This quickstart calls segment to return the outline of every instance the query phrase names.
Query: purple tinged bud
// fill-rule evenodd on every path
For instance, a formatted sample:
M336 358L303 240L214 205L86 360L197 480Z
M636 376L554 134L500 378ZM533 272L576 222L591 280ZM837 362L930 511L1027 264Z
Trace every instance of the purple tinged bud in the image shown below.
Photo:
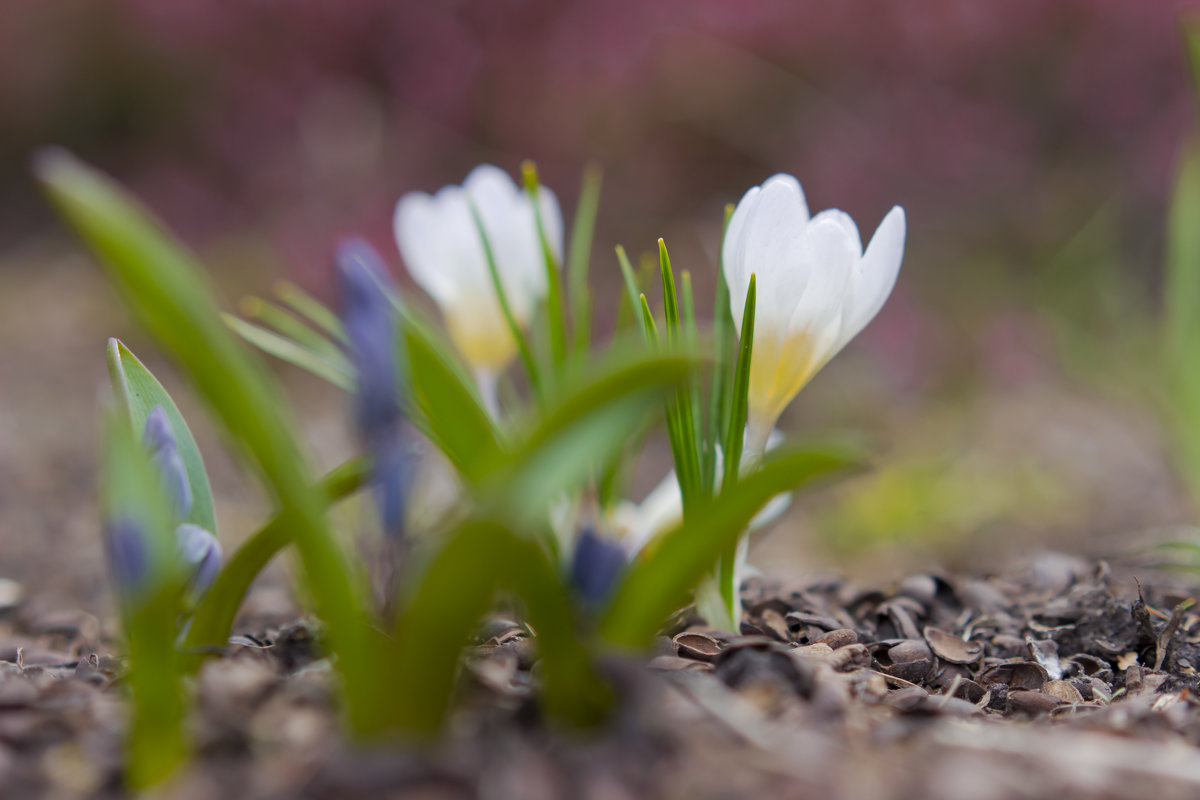
M342 320L349 342L350 353L357 375L358 424L364 437L369 441L394 427L401 420L396 357L396 310L384 287L393 285L377 253L364 241L355 238L344 243L337 250L336 258L342 304Z
M118 518L109 521L106 527L104 540L106 555L113 581L118 595L122 602L131 602L144 587L149 577L150 561L145 534L140 525L128 518Z
M200 526L185 523L178 526L176 530L177 551L183 568L188 577L187 590L193 600L198 599L211 587L221 567L222 555L221 547L215 535Z
M179 452L177 442L167 414L161 405L156 405L147 417L143 434L143 440L150 451L152 459L161 476L174 512L175 519L185 519L193 504L193 495L185 464Z
M360 432L373 461L372 473L385 534L397 538L403 534L412 469L412 456L405 431L399 391L396 308L387 292L394 286L376 251L361 239L344 242L337 251L336 258L342 301L342 318L357 376L357 420Z
M585 527L578 536L571 566L571 583L586 608L599 609L607 602L627 564L626 552L619 545L600 536L590 527Z

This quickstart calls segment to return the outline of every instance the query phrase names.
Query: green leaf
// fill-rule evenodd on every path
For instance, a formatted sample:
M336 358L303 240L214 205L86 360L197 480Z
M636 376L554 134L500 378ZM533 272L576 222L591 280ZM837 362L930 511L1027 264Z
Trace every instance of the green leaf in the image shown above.
M279 306L253 296L247 296L242 299L239 305L241 311L244 316L274 330L279 334L320 357L334 362L347 360L340 346L330 339L325 331L315 329L294 314Z
M754 336L756 301L756 275L751 273L744 309L742 328L732 387L732 397L730 415L725 441L725 469L721 494L728 492L737 483L741 464L748 410L748 395ZM722 556L719 563L717 580L719 589L728 613L728 621L736 626L739 617L740 603L737 570L737 544L736 539Z
M573 224L567 266L568 290L573 318L576 351L581 354L587 352L590 343L591 301L588 283L588 276L595 225L598 212L602 181L602 172L597 164L592 163L585 166L579 199Z
M127 679L132 699L133 714L127 740L126 778L132 788L140 789L156 785L171 775L185 759L189 749L184 732L184 705L181 672L174 646L184 580L175 555L174 527L160 480L127 417L128 405L107 419L103 481L104 518L129 522L142 534L148 562L145 575L136 587L119 587L120 606L131 666Z
M404 388L408 394L414 420L470 483L483 478L502 450L502 444L494 422L478 398L475 385L466 375L455 356L435 332L408 308L402 305L400 333L407 349L409 378Z
M514 444L512 453L493 465L494 489L489 493L504 518L526 523L543 514L552 500L586 480L641 430L645 419L679 383L685 380L695 360L686 354L648 353L641 346L631 352L616 354L588 370L586 380L568 389L541 415L514 429L530 431L524 439Z
M641 333L645 337L648 333L645 320L641 312L641 305L639 298L642 294L630 263L623 247L617 244L615 250L623 277L627 297Z
M550 715L583 727L601 721L613 702L613 690L598 677L576 632L571 599L546 551L539 544L493 521L470 521L449 535L433 561L415 579L417 587L398 617L395 636L398 659L391 667L390 681L420 690L409 692L401 720L404 729L425 738L439 732L452 698L462 649L498 591L507 590L522 598L536 638L544 682L542 701Z
M725 211L721 250L718 259L713 317L714 360L709 383L709 403L705 438L711 452L715 453L716 448L722 443L724 433L727 429L730 410L730 383L737 349L736 334L730 309L730 301L723 266L724 239L734 208L731 204L726 206ZM713 475L714 484L718 478L715 474L715 458L714 454Z
M217 524L211 488L203 460L190 429L172 399L160 383L123 343L114 338L107 341L107 362L110 379L119 410L133 430L139 434L144 430L147 417L155 406L162 406L172 427L193 495L193 504L184 522L195 524L213 533L217 534Z
M294 340L229 314L223 314L222 318L232 330L244 339L266 353L306 371L346 391L353 391L355 383L352 366L344 356L325 357Z
M361 735L387 729L389 712L401 691L383 679L379 663L366 648L365 605L351 581L351 572L324 519L325 498L312 492L306 461L291 433L286 403L265 370L243 348L223 323L202 268L161 229L138 203L111 180L63 151L44 151L35 160L35 171L44 191L65 220L96 253L114 287L145 328L178 361L198 392L265 478L298 547L318 613L328 626L331 647L337 655L351 727Z
M522 175L526 190L532 202L537 232L542 251L547 283L546 307L547 311L547 339L549 343L552 361L556 370L565 363L566 353L566 332L562 281L558 263L545 232L545 225L541 215L539 199L540 186L535 164L528 160L522 163Z
M191 668L198 668L204 657L223 652L237 613L254 580L276 554L291 542L285 518L277 515L246 540L225 563L213 585L194 610L183 646L184 653L192 657ZM315 491L323 493L331 503L344 498L362 488L368 476L368 462L360 458L343 463L323 477Z
M689 383L684 383L677 391L674 398L668 403L666 412L668 434L671 439L677 475L682 493L685 517L701 496L700 461L696 438L696 428L693 415L693 402ZM660 269L664 299L665 327L668 349L681 347L684 337L675 284L669 257L664 241L661 237L658 241L659 249Z
M276 294L283 303L291 308L318 328L325 331L332 338L344 344L348 344L348 340L340 320L334 312L318 300L307 293L298 286L288 281L279 281L275 288Z
M692 518L662 537L646 556L633 567L617 590L611 604L600 625L600 635L615 646L631 649L643 649L650 646L657 632L668 617L687 602L688 594L712 570L723 553L733 547L752 518L775 495L798 488L818 478L857 464L861 454L856 450L844 447L828 446L773 451L759 470L747 476L717 498L704 501Z
M540 400L543 396L543 383L541 374L529 342L516 319L504 288L490 240L481 218L473 203L469 203L470 211L482 244L492 283L500 307L510 333L516 343L521 360L535 394Z

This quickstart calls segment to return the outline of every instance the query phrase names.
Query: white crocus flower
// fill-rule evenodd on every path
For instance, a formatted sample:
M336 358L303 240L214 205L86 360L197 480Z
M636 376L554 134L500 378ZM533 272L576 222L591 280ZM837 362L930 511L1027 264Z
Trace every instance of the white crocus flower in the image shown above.
M461 186L446 186L433 195L415 191L400 198L393 223L398 246L412 278L436 301L445 319L449 335L474 370L488 405L495 409L495 380L516 354L517 347L502 310L490 274L485 250L471 208L478 214L489 243L509 306L518 325L526 328L547 287L545 264L531 197L500 168L484 164L473 169ZM561 264L563 248L563 220L557 200L552 191L542 186L538 193L539 210L549 247Z
M854 220L840 210L825 210L810 218L801 184L793 176L780 174L749 190L737 205L728 225L722 253L724 273L729 290L732 315L739 332L751 273L756 275L756 308L748 401L748 439L750 454L760 456L777 418L798 391L878 313L895 284L903 254L906 231L905 212L897 205L886 215L864 253Z

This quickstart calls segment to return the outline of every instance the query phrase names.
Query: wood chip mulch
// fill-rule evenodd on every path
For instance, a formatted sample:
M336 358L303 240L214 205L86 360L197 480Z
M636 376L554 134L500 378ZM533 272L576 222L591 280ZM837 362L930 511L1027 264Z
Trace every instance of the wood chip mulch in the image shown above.
M1193 607L1196 586L1151 576L1114 575L1106 564L1047 554L1021 570L997 576L915 575L885 587L859 587L837 577L793 581L751 580L744 589L746 617L738 634L683 622L645 664L616 660L603 664L623 698L620 711L603 730L585 733L556 730L537 713L537 640L515 622L491 619L467 654L458 709L440 745L353 747L339 735L332 670L320 650L320 632L307 622L241 627L223 657L208 662L192 684L197 710L190 726L198 757L156 796L176 798L689 798L1058 798L1192 798L1200 796L1200 615ZM121 798L120 751L125 725L123 665L95 617L80 613L34 614L18 604L0 612L0 797Z

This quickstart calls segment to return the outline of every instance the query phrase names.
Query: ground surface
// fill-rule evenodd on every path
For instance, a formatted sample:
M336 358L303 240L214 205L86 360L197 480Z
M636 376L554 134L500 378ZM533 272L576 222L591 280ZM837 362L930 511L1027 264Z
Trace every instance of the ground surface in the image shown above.
M1142 596L1129 571L1052 554L1000 576L914 575L887 587L856 586L834 577L788 582L757 580L746 586L747 618L739 635L692 626L662 640L649 665L617 661L606 666L626 698L619 716L605 729L584 735L547 731L534 704L536 644L517 625L494 619L468 655L457 714L443 744L428 750L397 746L355 751L338 736L328 662L321 657L318 632L302 620L287 622L270 591L256 593L224 657L208 662L194 684L196 761L161 795L182 798L472 798L763 797L877 798L1194 797L1200 790L1200 675L1200 616L1188 607L1192 588L1142 572ZM102 625L87 613L39 613L16 603L13 584L2 583L5 611L0 622L0 784L6 797L120 797L119 748L124 724L122 666Z

